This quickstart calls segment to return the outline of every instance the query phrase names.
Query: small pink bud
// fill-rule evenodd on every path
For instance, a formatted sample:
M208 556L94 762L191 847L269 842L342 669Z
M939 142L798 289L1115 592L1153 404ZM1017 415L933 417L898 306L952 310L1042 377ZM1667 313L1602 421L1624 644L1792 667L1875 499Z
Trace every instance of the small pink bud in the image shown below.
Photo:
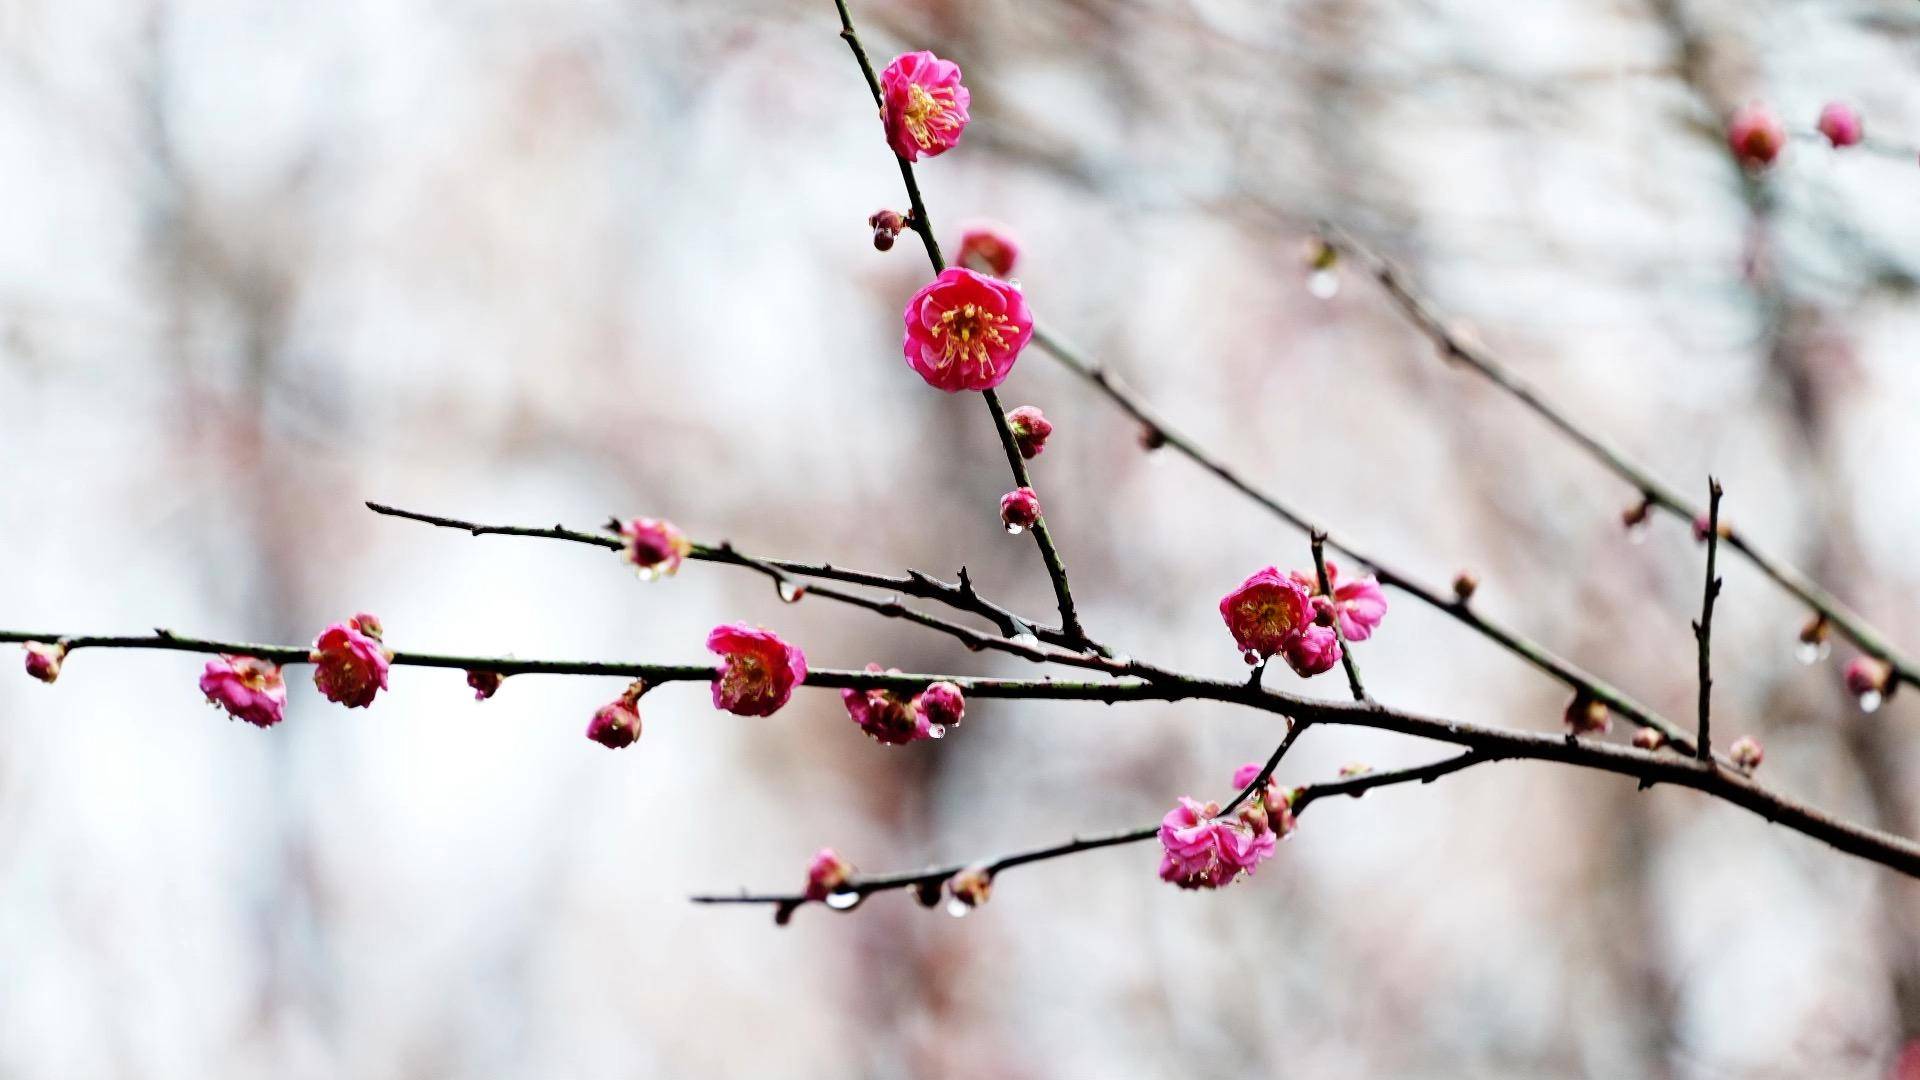
M1729 121L1727 132L1728 144L1737 160L1749 169L1760 169L1772 163L1784 147L1786 136L1780 121L1768 107L1756 102L1737 111Z
M1574 735L1594 735L1607 733L1610 728L1610 711L1604 703L1582 692L1577 692L1565 711L1564 720L1569 732Z
M1742 770L1750 772L1759 767L1764 759L1764 750L1761 744L1751 736L1743 736L1735 740L1729 750L1729 755L1733 763Z
M1818 118L1818 130L1828 138L1833 147L1840 148L1852 146L1861 142L1863 137L1863 127L1858 113L1848 105L1837 101L1825 104Z
M1629 530L1634 530L1644 525L1648 520L1654 505L1651 499L1644 499L1631 505L1621 512L1621 520L1623 527Z
M1264 799L1254 799L1249 801L1240 808L1236 815L1236 819L1256 833L1269 831L1270 825L1269 815Z
M59 676L68 649L61 643L49 644L28 641L25 645L25 670L31 677L48 684L53 684Z
M1041 513L1039 501L1035 492L1030 487L1023 487L1007 493L1000 501L1000 516L1008 531L1016 533L1030 528L1039 520Z
M1338 635L1331 626L1315 624L1284 641L1282 653L1290 668L1302 677L1311 677L1328 671L1340 661L1342 650Z
M839 889L851 879L855 871L853 866L840 857L833 848L822 848L810 859L805 895L808 900L823 901L830 894Z
M1844 676L1847 689L1856 696L1863 696L1871 692L1886 696L1892 686L1892 669L1889 664L1870 656L1859 656L1852 660L1845 670Z
M1150 453L1161 449L1167 445L1167 437L1164 431L1155 425L1147 424L1142 426L1138 435L1138 443L1142 450Z
M897 56L879 76L883 100L882 115L889 144L900 158L910 162L944 153L958 142L969 119L970 93L962 83L960 67L925 50Z
M504 679L503 675L495 671L480 669L466 671L466 683L474 692L476 701L484 701L490 699L499 689Z
M1647 751L1657 751L1666 745L1667 739L1663 733L1657 729L1651 728L1641 728L1633 734L1632 745L1637 748Z
M663 519L638 517L619 525L619 532L624 541L622 553L624 560L635 568L636 573L644 581L674 574L692 550L692 543L674 524Z
M1033 316L1022 293L1013 286L963 267L949 267L911 297L904 310L903 356L910 367L929 385L946 392L983 391L997 387L1006 379L1033 333Z
M1046 442L1053 431L1053 425L1048 421L1039 408L1032 406L1021 406L1008 413L1008 423L1021 456L1025 459L1032 459L1042 454Z
M906 220L898 213L890 209L883 209L870 216L868 223L873 230L873 242L876 249L884 252L891 249L898 234L907 227Z
M1469 571L1461 571L1454 579L1452 585L1453 591L1457 601L1462 604L1469 602L1477 590L1479 583L1477 577Z
M379 620L362 613L345 622L331 625L316 639L309 659L315 666L313 677L316 687L331 701L353 708L370 707L378 692L388 688L388 675L391 656L375 635L380 629Z
M948 882L948 890L954 900L970 909L985 904L990 896L993 876L985 863L975 863L956 873Z
M805 656L802 650L785 642L771 631L741 623L714 627L706 640L708 650L722 656L724 661L711 685L711 697L716 708L743 716L769 716L787 703L795 686L804 682L807 670Z
M647 689L644 681L636 681L616 700L604 705L595 712L586 730L586 737L611 749L620 749L632 744L642 735L642 719L637 708L637 702Z
M1020 247L1009 228L996 222L976 221L964 225L955 263L1004 279L1010 276L1017 262Z
M358 613L348 622L352 627L373 640L378 641L383 640L383 627L378 617L365 613Z
M965 702L962 690L952 682L940 681L930 685L915 698L913 704L920 717L931 725L948 728L957 727L963 720L965 709Z
M283 720L287 695L282 672L277 665L249 656L226 655L207 662L198 686L210 703L221 706L233 717L264 729Z

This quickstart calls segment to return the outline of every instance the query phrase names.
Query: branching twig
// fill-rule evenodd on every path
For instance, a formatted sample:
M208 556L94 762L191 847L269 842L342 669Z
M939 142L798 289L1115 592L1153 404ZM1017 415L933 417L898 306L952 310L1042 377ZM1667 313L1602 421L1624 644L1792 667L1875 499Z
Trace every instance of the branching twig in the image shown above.
M1336 614L1331 625L1341 646L1341 660L1354 701L1363 703L1369 701L1349 642ZM1324 550L1327 540L1326 534L1317 531L1310 534L1310 542L1319 591L1330 602L1334 602L1333 589L1326 565Z
M1705 761L1711 755L1710 714L1710 694L1712 683L1710 661L1712 620L1715 602L1722 588L1722 581L1716 574L1720 503L1723 492L1717 479L1709 478L1709 502L1705 582L1701 618L1693 625L1698 647L1698 757Z
M1360 264L1386 291L1408 320L1449 359L1462 363L1535 413L1641 494L1648 504L1689 523L1699 520L1703 511L1630 460L1626 454L1544 399L1538 391L1485 348L1465 340L1451 330L1445 317L1391 264L1342 229L1326 225L1324 240ZM1900 653L1878 630L1799 570L1762 552L1740 532L1728 527L1721 539L1778 585L1824 617L1859 648L1889 665L1895 678L1920 687L1920 664Z

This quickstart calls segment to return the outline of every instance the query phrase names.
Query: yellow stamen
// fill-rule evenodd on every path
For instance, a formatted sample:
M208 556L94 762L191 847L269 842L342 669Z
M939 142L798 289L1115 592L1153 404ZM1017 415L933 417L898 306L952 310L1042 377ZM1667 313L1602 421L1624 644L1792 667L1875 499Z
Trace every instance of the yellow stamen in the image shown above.
M909 86L907 102L903 111L903 122L909 134L922 149L931 149L935 143L935 131L957 130L961 125L954 115L955 107L953 89L939 88L930 91L916 83Z
M968 303L945 311L932 329L933 336L943 339L942 357L938 366L943 369L957 359L972 360L982 377L990 377L994 371L990 348L1004 350L1009 343L1001 330L1011 322L1006 316L994 314L973 303Z

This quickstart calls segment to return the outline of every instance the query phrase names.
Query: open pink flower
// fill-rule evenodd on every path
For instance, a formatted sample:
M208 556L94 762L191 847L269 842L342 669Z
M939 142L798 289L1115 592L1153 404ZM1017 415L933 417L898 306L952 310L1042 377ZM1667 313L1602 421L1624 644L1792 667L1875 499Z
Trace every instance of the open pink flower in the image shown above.
M232 716L262 728L273 726L283 719L287 694L281 670L277 665L253 657L226 655L207 662L198 686L210 703L221 706Z
M1859 114L1849 106L1836 100L1825 105L1818 117L1818 130L1828 138L1834 148L1843 148L1861 143L1863 136L1863 127Z
M1020 250L1019 244L1007 227L996 222L981 220L967 223L963 229L955 264L1003 278L1010 276L1016 264Z
M821 901L850 880L855 869L832 848L822 848L809 861L807 885L804 894L808 900Z
M346 622L330 625L316 640L309 659L316 666L313 677L317 689L330 700L350 708L370 706L379 691L387 689L391 654L380 641L381 629L379 621L371 615L359 614Z
M1021 292L1014 287L963 267L950 267L913 295L905 309L903 353L907 363L930 385L947 392L978 391L995 388L1005 380L1033 332L1033 319Z
M1238 821L1214 820L1221 808L1215 803L1202 804L1183 795L1176 806L1164 816L1158 833L1164 851L1159 873L1162 879L1187 889L1218 888L1231 883L1243 872L1250 873L1276 849L1273 832L1256 829Z
M1742 164L1751 169L1763 168L1774 161L1785 146L1786 133L1778 117L1766 105L1756 102L1741 108L1730 119L1727 131L1728 144L1734 155Z
M25 669L28 675L44 683L53 684L59 676L67 651L65 645L57 643L26 642L25 647Z
M798 648L787 644L771 631L741 623L714 627L707 639L707 649L723 657L724 662L711 685L712 700L716 708L744 716L770 716L788 702L795 686L803 682L807 671L804 653Z
M620 525L619 532L624 541L622 554L625 561L634 567L642 580L652 580L658 576L672 576L692 549L692 543L672 522L639 516Z
M1290 577L1271 566L1254 573L1220 601L1219 610L1238 648L1247 654L1249 664L1282 652L1289 641L1311 625L1312 615L1308 590L1297 577Z
M957 144L969 119L970 93L962 83L960 66L926 51L916 51L897 56L880 75L883 103L882 112L889 144L897 155L908 162L939 155Z
M1388 605L1385 595L1376 578L1371 575L1351 581L1341 581L1335 564L1330 561L1326 564L1330 584L1333 588L1334 610L1341 632L1348 641L1366 641L1383 620Z

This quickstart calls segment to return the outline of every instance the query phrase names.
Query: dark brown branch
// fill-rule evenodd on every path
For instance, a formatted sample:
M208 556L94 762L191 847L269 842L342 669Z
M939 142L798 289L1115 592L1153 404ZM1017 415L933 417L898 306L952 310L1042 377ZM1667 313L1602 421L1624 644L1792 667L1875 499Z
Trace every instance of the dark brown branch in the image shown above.
M1711 754L1710 713L1710 698L1712 682L1710 661L1712 620L1715 602L1722 588L1722 581L1716 574L1720 504L1723 492L1717 479L1709 478L1709 502L1705 582L1701 618L1693 625L1698 647L1698 756L1705 761Z
M1056 599L1062 631L1069 639L1069 647L1103 651L1085 633L1079 621L1065 566L1051 535L1044 512L1030 530L1042 556ZM947 268L911 163L895 154L910 204L909 224L921 237L936 276ZM1031 478L995 390L982 391L1017 488L1034 488ZM884 111L884 99L877 76L854 28L846 0L834 0L841 23L840 36L849 44L877 107Z
M1337 614L1331 625L1341 646L1341 661L1355 702L1367 702L1369 699L1353 656L1351 643L1347 639ZM1309 537L1319 591L1332 603L1334 599L1331 578L1327 571L1324 550L1327 540L1326 533L1312 532Z
M1447 320L1395 267L1343 229L1327 225L1324 240L1353 259L1382 286L1407 319L1449 359L1460 362L1536 414L1637 491L1651 505L1691 524L1701 518L1703 511L1629 459L1626 454L1544 399L1539 392L1488 350L1463 339L1449 328ZM1920 686L1920 664L1897 651L1878 630L1799 570L1762 552L1739 531L1728 528L1721 539L1779 586L1821 615L1863 651L1890 665L1896 679Z
M1440 777L1493 759L1474 751L1426 765L1304 786L1296 792L1292 806L1296 817L1317 800L1340 795L1356 797L1376 788L1408 783L1428 783ZM1014 867L1061 858L1088 851L1142 842L1156 838L1159 826L1155 824L1083 838L1003 856L985 864L990 877ZM839 892L855 897L849 909L874 893L911 888L924 896L937 896L939 887L969 864L957 864L928 870L853 878ZM690 899L698 904L774 905L783 921L796 909L811 902L803 895L741 892L737 894L699 895ZM1252 791L1265 785L1266 774L1221 813L1227 815ZM1275 759L1294 738L1291 732Z

